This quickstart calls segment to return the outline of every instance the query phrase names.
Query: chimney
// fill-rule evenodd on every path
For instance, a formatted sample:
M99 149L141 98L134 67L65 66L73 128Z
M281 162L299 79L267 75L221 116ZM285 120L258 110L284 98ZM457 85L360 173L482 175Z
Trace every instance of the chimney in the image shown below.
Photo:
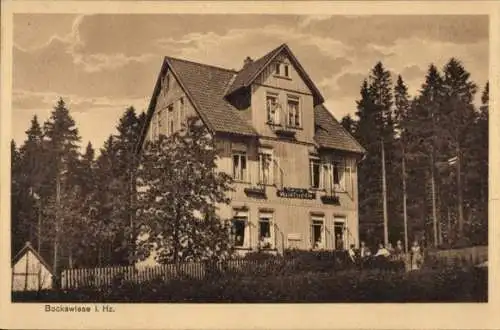
M248 55L244 61L244 66L242 67L245 67L253 62L253 59L250 57Z

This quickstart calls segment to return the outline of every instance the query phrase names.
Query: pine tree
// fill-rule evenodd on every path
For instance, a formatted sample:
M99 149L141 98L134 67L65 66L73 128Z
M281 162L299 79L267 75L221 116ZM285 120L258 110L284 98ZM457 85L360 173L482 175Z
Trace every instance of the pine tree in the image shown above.
M410 109L410 98L408 93L408 89L401 76L399 74L394 90L395 110L394 108L395 125L395 129L397 133L397 141L396 145L400 148L395 148L395 159L398 159L398 164L401 164L400 168L401 170L400 180L402 204L403 224L403 232L405 247L405 251L408 251L409 240L408 235L408 222L407 199L407 188L406 153L408 134L407 122ZM395 178L398 178L397 173L394 173ZM394 167L397 168L397 167L394 163Z
M29 196L29 201L25 206L23 222L30 232L29 239L32 243L36 243L37 249L40 253L43 237L41 211L43 205L42 201L45 191L45 186L46 176L48 172L47 161L47 156L45 152L45 148L42 129L39 123L36 114L31 121L31 126L26 132L27 138L24 143L20 148L20 170L22 174L22 183L23 189L27 189Z
M440 130L440 126L443 119L442 109L441 105L443 101L443 80L435 66L431 64L429 67L425 82L422 86L420 93L414 103L408 123L408 152L412 160L409 164L414 176L420 176L425 178L426 185L412 183L413 189L413 197L422 201L413 203L413 207L419 208L416 212L421 219L414 222L422 224L416 228L428 233L425 238L430 236L434 246L437 246L439 241L438 232L438 188L439 176L436 166L439 160L438 155L444 155L442 141L446 141L446 135Z
M47 221L47 226L50 227L53 234L53 271L58 275L59 267L60 251L65 252L71 261L72 246L75 242L70 241L75 235L75 231L80 227L78 222L79 217L74 215L79 213L75 208L79 207L76 199L78 195L77 176L79 160L78 153L80 138L74 121L70 114L63 99L59 99L58 103L54 108L49 119L44 125L45 138L46 138L47 153L49 157L48 165L52 171L48 176L50 180L52 193L47 206L48 218L52 222Z
M12 234L11 245L11 258L13 258L29 238L29 234L23 220L25 216L25 207L23 207L29 199L23 188L21 168L21 155L15 144L14 139L11 142L11 229Z
M477 87L470 79L470 75L463 66L457 59L453 58L444 66L444 77L443 81L444 97L443 107L446 118L442 123L441 128L449 134L450 141L455 150L456 162L456 176L457 182L456 190L457 200L458 234L459 238L464 238L464 226L465 222L464 207L464 188L467 184L464 185L463 156L465 141L473 126L475 115L475 111L473 102Z
M463 159L464 177L464 203L469 219L469 228L468 233L473 243L480 244L487 242L488 214L488 131L489 86L488 82L485 86L481 99L482 103L478 110L475 114L475 118L472 127L468 133L464 143Z
M352 135L356 134L356 121L352 118L350 114L349 114L345 116L344 116L341 121L341 124L346 130L348 132Z
M373 244L375 237L380 237L383 233L381 226L383 219L381 215L382 206L381 201L381 167L380 156L379 131L377 124L378 116L376 107L371 96L367 80L364 80L360 91L360 100L357 101L357 110L356 115L358 119L356 127L355 137L367 151L366 157L358 166L359 197L360 204L359 209L360 239L367 241L367 243Z
M213 140L204 126L194 119L188 119L188 130L175 133L169 137L161 136L159 141L147 144L143 151L138 176L139 192L138 209L143 225L142 235L138 242L137 256L141 259L152 253L160 263L178 263L182 261L216 259L222 258L230 252L229 227L217 214L218 205L230 203L226 195L231 188L231 179L227 174L217 171L216 160L217 153Z
M121 234L121 242L125 258L129 259L134 250L133 246L135 241L134 226L135 207L136 185L136 174L138 163L136 156L136 146L143 126L144 114L140 117L137 117L134 107L128 107L119 121L117 128L119 134L116 137L116 147L118 151L117 157L120 174L119 180L124 187L123 192L124 207L122 216L124 225L124 230Z
M381 188L382 192L381 197L383 203L382 208L383 213L384 235L384 242L386 246L389 241L389 214L394 221L395 215L392 209L395 203L394 196L396 195L389 187L396 187L393 179L395 174L393 168L389 164L394 164L394 152L393 148L394 144L394 127L392 109L393 101L390 72L385 69L380 61L372 69L370 77L370 87L369 89L372 100L376 108L374 119L376 127L378 128L379 136L377 140L380 144L381 164L381 177L382 175ZM389 207L392 207L390 212Z

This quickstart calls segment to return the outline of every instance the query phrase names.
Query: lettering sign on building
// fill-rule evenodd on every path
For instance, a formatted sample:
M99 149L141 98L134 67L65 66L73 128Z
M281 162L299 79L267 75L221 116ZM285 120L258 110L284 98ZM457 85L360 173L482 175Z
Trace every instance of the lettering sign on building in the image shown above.
M292 188L287 187L277 190L277 196L280 197L285 198L306 199L314 199L316 198L316 194L306 189L298 188Z

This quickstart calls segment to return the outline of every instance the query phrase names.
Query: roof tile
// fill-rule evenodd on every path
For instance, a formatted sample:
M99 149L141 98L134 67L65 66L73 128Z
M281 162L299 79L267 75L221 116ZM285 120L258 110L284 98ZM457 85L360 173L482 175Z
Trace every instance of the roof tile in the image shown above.
M237 109L228 102L224 98L227 87L235 75L234 71L201 64L173 58L167 58L167 60L192 99L201 115L206 118L211 126L215 131L247 135L256 135L256 132L253 128L241 115Z
M315 118L315 123L316 129L314 138L321 148L322 147L346 151L358 153L365 153L365 149L357 142L351 134L346 131L343 127L323 104L316 106L314 110Z

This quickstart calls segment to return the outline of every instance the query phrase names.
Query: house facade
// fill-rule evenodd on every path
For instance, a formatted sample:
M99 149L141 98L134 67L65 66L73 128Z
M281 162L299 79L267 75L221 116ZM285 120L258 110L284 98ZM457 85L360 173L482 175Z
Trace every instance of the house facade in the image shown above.
M322 95L288 46L283 44L257 60L246 59L241 70L236 71L169 57L165 57L154 89L140 141L141 146L148 140L157 139L160 134L168 135L180 129L187 118L194 115L200 118L215 138L218 154L218 168L234 177L234 191L230 193L231 205L219 208L221 218L233 220L232 234L236 248L243 252L260 249L280 252L287 248L306 249L345 249L351 244L358 245L358 199L357 164L362 158L365 151L324 106Z

